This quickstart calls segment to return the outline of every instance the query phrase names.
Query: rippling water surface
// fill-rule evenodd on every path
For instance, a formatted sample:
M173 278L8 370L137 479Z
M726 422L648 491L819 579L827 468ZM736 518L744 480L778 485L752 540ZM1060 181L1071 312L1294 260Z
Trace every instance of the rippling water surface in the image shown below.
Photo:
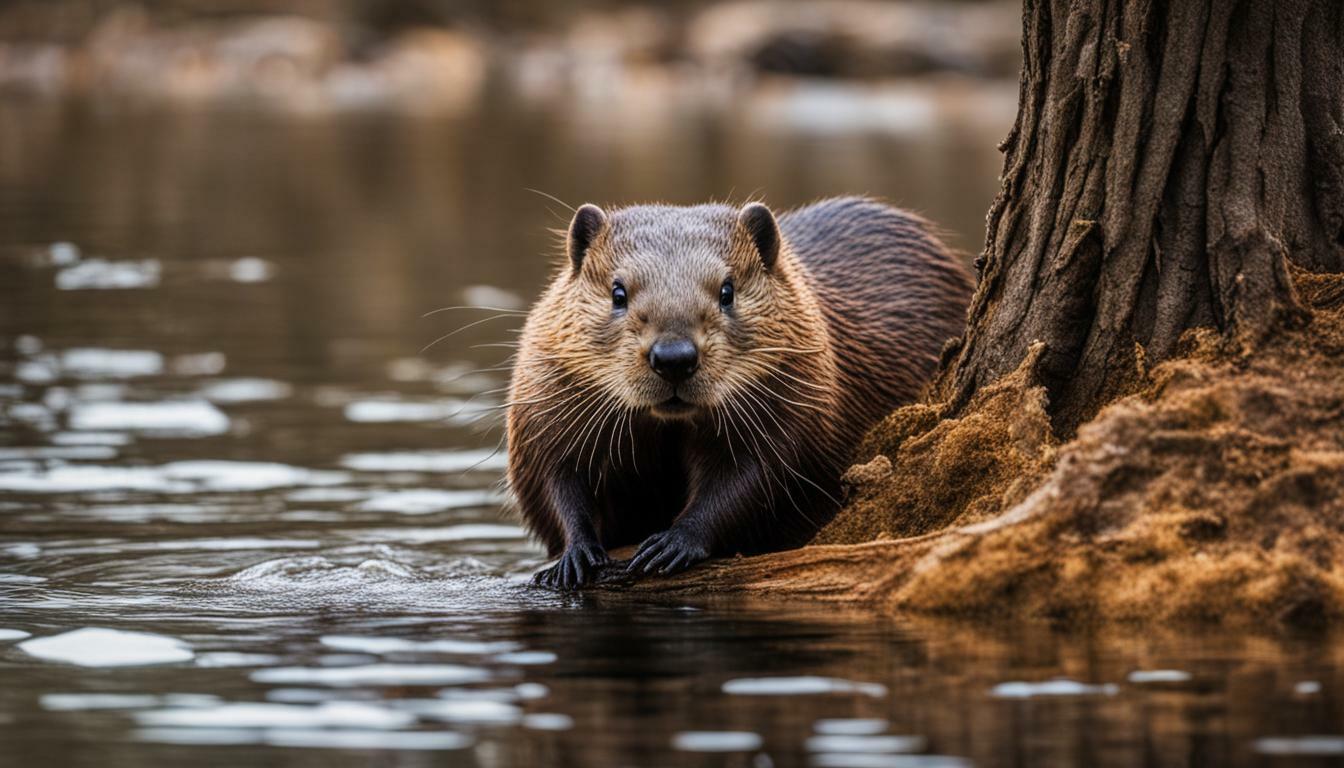
M1012 114L985 113L934 132L816 132L816 118L765 126L693 113L631 133L597 132L591 119L504 103L454 118L268 117L236 111L138 111L83 104L0 103L0 747L0 763L29 765L262 764L1016 766L1329 764L1344 757L1337 646L1327 637L1269 639L1248 635L1059 632L1044 627L885 621L807 605L639 603L618 596L562 597L525 586L543 556L501 506L498 413L512 328L548 273L549 228L564 224L564 209L529 186L578 202L742 196L755 189L781 207L846 190L888 195L946 224L956 244L974 251L999 162L992 148Z

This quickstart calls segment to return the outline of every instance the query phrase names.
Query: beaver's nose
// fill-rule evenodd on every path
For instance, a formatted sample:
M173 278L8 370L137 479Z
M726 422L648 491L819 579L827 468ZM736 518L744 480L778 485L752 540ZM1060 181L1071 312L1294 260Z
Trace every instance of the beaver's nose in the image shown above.
M698 365L698 352L694 343L688 338L669 338L656 341L648 353L648 361L651 368L661 377L674 385L682 383L694 373Z

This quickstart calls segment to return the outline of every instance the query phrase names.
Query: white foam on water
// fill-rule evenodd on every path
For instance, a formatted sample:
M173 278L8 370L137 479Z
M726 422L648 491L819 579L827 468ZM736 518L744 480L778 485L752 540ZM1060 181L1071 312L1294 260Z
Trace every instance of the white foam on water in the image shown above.
M0 546L0 551L12 557L23 559L32 559L41 555L42 551L40 546L32 542L19 542Z
M972 768L972 763L964 758L942 755L845 753L844 753L821 753L810 756L809 765L821 768Z
M30 425L34 428L45 432L52 431L56 428L56 419L52 411L42 404L26 402L9 403L5 410L0 413L0 417L7 417L10 420ZM4 424L4 419L0 418L0 424Z
M1290 737L1269 737L1258 739L1253 743L1254 750L1259 754L1279 756L1344 756L1344 736L1334 735L1309 735Z
M328 689L290 688L276 688L266 691L265 698L269 701L294 704L313 703L333 700L338 697L343 697L348 694L343 691L338 693Z
M61 493L111 491L188 492L192 490L191 484L183 482L173 483L156 470L139 467L67 466L57 466L34 472L10 472L0 473L0 490L29 493Z
M244 257L234 261L229 265L228 274L231 280L241 283L254 283L265 282L273 276L275 269L273 264L263 259L255 257Z
M1136 670L1130 673L1127 678L1130 683L1139 684L1168 683L1181 683L1190 681L1192 677L1189 673L1181 670L1167 669L1159 669L1157 670Z
M516 687L512 688L450 688L441 690L436 694L439 699L458 701L483 701L512 704L523 700Z
M880 734L888 729L889 725L888 720L877 718L835 718L833 719L822 719L815 722L813 726L814 732L825 735L838 735L855 736Z
M365 512L388 512L411 515L431 514L448 510L487 507L500 503L503 498L490 490L459 490L407 489L379 493L359 504L355 509Z
M527 729L546 731L562 731L572 729L574 725L574 719L568 715L557 713L534 713L523 716L522 726Z
M202 397L214 403L239 403L283 400L292 396L293 388L289 383L276 380L257 378L237 378L212 381L203 385L197 393Z
M122 383L103 381L101 382L85 382L74 386L72 393L67 394L66 401L59 406L61 410L68 408L71 402L117 401L123 398L127 390L127 386ZM48 398L58 392L56 388L47 391ZM54 406L51 402L47 403Z
M185 354L176 356L171 363L171 369L174 374L185 376L212 376L223 372L227 363L227 358L223 353L215 351Z
M436 653L458 655L488 655L511 652L522 648L518 643L507 641L493 642L447 639L440 639L420 641L389 637L370 637L339 635L331 635L320 638L321 645L337 650L368 653L380 655L391 653Z
M721 688L724 693L736 695L758 695L777 696L831 694L840 693L845 694L856 693L875 698L879 698L887 695L887 688L881 684L868 682L858 682L835 678L812 676L793 677L743 678L726 681Z
M55 275L55 285L60 290L101 290L154 288L160 283L161 265L155 260L126 261L112 261L101 259L90 259L60 269Z
M0 628L0 641L9 641L20 640L31 637L31 633L21 630L16 629Z
M1294 694L1301 696L1311 696L1319 694L1322 690L1321 682L1313 681L1300 681L1294 685Z
M206 436L227 433L231 420L221 411L205 400L170 400L150 403L126 402L109 402L77 403L72 406L69 417L70 427L79 430L102 431L123 430L150 433L166 433L189 436Z
M366 560L354 565L345 565L321 556L306 556L266 561L249 567L229 577L229 582L270 591L285 591L305 586L343 590L369 582L402 582L416 580L417 574L408 567L398 562L381 559Z
M232 538L208 538L186 539L152 542L135 542L116 547L121 552L144 551L239 551L313 549L319 548L321 544L320 540L250 537L234 537Z
M51 436L51 440L55 445L72 446L124 446L131 442L130 435L118 432L61 432Z
M460 665L436 664L402 664L384 663L363 666L328 668L302 667L278 667L255 671L249 676L254 682L289 685L322 685L337 687L416 685L420 686L455 685L487 681L490 676L486 670Z
M83 379L128 378L160 375L164 369L163 356L158 352L147 350L131 350L92 348L72 348L60 352L60 368L70 376Z
M494 286L481 284L467 286L461 289L462 305L474 307L495 308L502 310L519 310L526 306L525 300L516 293Z
M303 503L326 503L360 501L370 496L370 491L354 488L326 487L317 487L315 488L302 488L286 494L285 499L292 502Z
M209 707L218 705L220 701L219 697L208 694L167 694L163 695L102 693L54 693L41 695L39 702L41 707L49 711L81 711L104 710L147 709L158 707Z
M131 666L173 663L192 660L194 653L184 642L175 638L157 634L90 627L53 636L30 639L20 643L16 646L30 655L40 659L91 667Z
M198 655L196 661L197 667L214 668L257 667L275 665L281 660L279 656L268 654L233 652L219 651L221 652L205 652Z
M421 544L442 542L476 540L521 539L528 537L526 531L517 526L486 524L465 524L438 528L398 528L368 529L352 533L353 538L366 541L396 541Z
M526 700L535 700L547 697L550 693L549 688L543 684L531 682L517 684L514 689L519 698Z
M80 249L73 243L62 241L50 244L47 254L50 266L62 267L71 265L79 261L81 257Z
M407 732L302 730L298 729L276 729L265 732L264 744L277 747L364 750L432 751L465 749L473 745L475 741L468 735L446 731L411 731Z
M15 378L19 381L28 384L44 384L53 382L59 377L55 360L50 356L43 356L37 358L20 362L14 369Z
M398 709L413 713L420 719L451 723L486 725L513 725L522 721L523 713L520 708L512 704L484 699L466 699L462 700L442 699L399 699L390 703Z
M459 473L469 471L496 471L507 467L507 454L502 450L433 451L349 454L342 458L341 465L348 469L367 472Z
M162 709L138 713L134 716L140 725L205 728L278 728L282 727L321 728L355 727L366 729L397 729L412 725L417 721L413 714L363 703L334 701L308 706L270 702L246 702L221 704L214 707Z
M0 448L0 462L12 462L34 460L88 460L97 461L110 459L118 456L118 452L114 447L94 445L77 446L44 446L9 448Z
M198 484L206 491L255 491L297 486L336 485L349 481L349 476L343 472L314 470L276 463L208 460L175 462L163 465L161 469L168 478L189 480Z
M384 399L369 399L347 403L344 408L344 416L349 421L357 423L383 423L448 421L459 424L474 421L474 414L481 411L482 407L474 407L465 401L451 400L424 402Z
M165 493L214 492L244 492L296 486L330 485L345 482L350 478L343 472L312 470L274 463L200 460L175 462L155 467L75 466L55 466L36 472L0 472L0 490L34 493L61 493L121 490Z
M757 733L741 731L687 731L675 734L672 740L672 747L677 750L695 752L730 752L753 751L761 748L763 741Z
M518 665L542 665L554 663L559 658L555 653L547 651L516 651L497 655L493 659L496 663Z
M21 354L31 356L43 350L43 343L40 338L32 335L25 334L17 337L14 342L15 349Z
M1111 684L1094 685L1062 678L1058 678L1043 682L1029 682L1015 681L998 684L991 690L990 695L997 698L1024 699L1039 697L1106 696L1112 696L1118 693L1118 686Z
M132 731L132 737L137 741L160 744L200 746L220 746L264 744L264 732L259 730L218 728L140 728Z
M47 577L36 576L6 573L0 573L0 584L20 584L27 585L44 583L48 581Z
M921 736L829 734L809 737L806 742L806 749L811 752L828 753L908 753L921 751L926 748L926 739Z

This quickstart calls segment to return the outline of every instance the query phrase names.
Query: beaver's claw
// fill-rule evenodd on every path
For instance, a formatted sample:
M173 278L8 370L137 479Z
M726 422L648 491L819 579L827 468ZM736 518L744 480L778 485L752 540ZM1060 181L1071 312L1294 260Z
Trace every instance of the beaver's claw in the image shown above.
M696 537L681 529L675 527L666 531L652 535L643 542L636 554L626 567L629 573L657 573L668 575L679 573L708 558L710 552Z
M534 585L565 591L575 590L587 583L601 565L609 561L606 551L597 543L583 543L570 546L554 565L535 574L532 581Z

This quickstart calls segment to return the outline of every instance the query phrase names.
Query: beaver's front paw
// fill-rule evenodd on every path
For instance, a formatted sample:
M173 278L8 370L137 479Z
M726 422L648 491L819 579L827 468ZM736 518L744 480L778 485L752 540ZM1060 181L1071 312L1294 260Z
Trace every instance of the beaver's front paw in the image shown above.
M598 567L607 562L609 558L602 547L595 543L583 543L570 546L553 566L539 572L533 578L534 585L565 591L577 589L587 583Z
M679 573L708 558L709 554L708 548L694 535L682 529L674 527L666 531L652 535L643 542L636 554L626 567L629 573L659 573L666 575Z

